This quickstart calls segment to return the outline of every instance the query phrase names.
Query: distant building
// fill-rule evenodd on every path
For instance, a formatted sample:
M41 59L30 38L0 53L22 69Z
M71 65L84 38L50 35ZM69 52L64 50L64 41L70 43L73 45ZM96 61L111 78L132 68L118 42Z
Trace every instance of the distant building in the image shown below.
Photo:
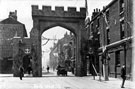
M1 21L0 24L0 73L12 73L12 69L13 55L13 41L12 41L14 37L27 37L27 33L26 30L25 25L21 23L18 21L17 20L17 11L13 12L11 12L10 11L9 16L8 18Z
M89 50L90 58L93 58L94 64L98 72L103 71L102 68L102 60L103 55L102 55L105 50L106 53L106 59L108 55L110 58L110 60L108 60L109 66L108 70L109 76L111 76L118 77L120 74L120 70L122 65L125 64L126 66L126 71L127 75L130 75L131 73L132 59L132 26L133 22L132 17L132 12L133 0L112 0L111 4L110 2L106 7L105 6L101 12L99 9L95 9L92 15L92 18L86 21L87 22L86 25L89 36ZM92 57L90 56L94 54L94 58ZM95 49L98 49L98 51L95 51ZM99 69L100 68L102 69Z
M55 65L55 68L57 64L58 66L58 64L62 66L64 66L65 59L66 60L71 60L71 56L72 58L75 54L74 51L75 53L74 49L74 45L73 47L74 43L74 35L70 33L69 36L66 32L64 36L64 37L59 40L58 41L54 46L55 47L51 48L50 57L50 66ZM69 48L71 49L69 50L68 49ZM69 52L70 50L70 53L69 55ZM68 47L69 45L70 47Z
M51 51L49 55L50 57L49 64L52 69L55 70L58 64L58 49L56 44L54 42L54 46L51 48L50 49Z

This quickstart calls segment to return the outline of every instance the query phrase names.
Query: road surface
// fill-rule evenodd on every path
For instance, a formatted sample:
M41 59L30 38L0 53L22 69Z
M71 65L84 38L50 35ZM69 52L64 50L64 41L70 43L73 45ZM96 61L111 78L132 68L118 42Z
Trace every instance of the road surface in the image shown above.
M109 78L109 81L104 81L102 78L102 81L99 81L99 79L97 76L95 80L94 81L92 76L81 77L77 77L73 76L70 72L69 76L65 77L66 76L56 76L56 72L45 73L44 71L43 76L44 77L34 77L26 75L25 76L24 78L23 76L23 80L21 80L17 77L12 77L11 73L10 75L8 75L0 74L0 89L121 89L120 87L121 83L121 79ZM133 82L132 82L128 80L125 83L125 89L135 89L133 85Z

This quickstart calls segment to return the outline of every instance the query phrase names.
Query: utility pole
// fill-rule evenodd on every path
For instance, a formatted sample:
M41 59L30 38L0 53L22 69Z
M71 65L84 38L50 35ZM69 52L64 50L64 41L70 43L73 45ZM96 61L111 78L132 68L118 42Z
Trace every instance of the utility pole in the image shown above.
M109 80L108 75L108 61L107 57L108 55L106 51L101 55L103 55L102 59L103 57L102 61L103 59L103 72L104 80L107 81Z
M102 56L103 60L102 58L103 62L102 61L103 65L103 72L104 80L107 81L109 80L108 75L108 64L107 55L106 42L106 36L105 31L106 33L105 29L106 31L105 27L106 28L104 23L106 23L108 27L108 23L106 18L106 14L104 12L103 14L103 19L104 17L103 24L103 30L102 28L103 32L103 40L104 38L103 43L103 51Z

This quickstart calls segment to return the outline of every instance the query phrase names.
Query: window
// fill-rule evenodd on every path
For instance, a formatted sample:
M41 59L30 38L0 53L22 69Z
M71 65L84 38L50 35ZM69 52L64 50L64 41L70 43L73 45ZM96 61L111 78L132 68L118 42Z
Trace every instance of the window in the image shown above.
M125 32L124 29L125 31L124 26L124 6L125 8L124 4L124 0L120 0L120 39L124 39L125 37Z
M109 22L109 9L107 9L106 12L106 18L109 25L110 20Z
M124 27L125 25L124 24L124 20L120 22L120 38L123 39L124 39L125 35Z
M125 8L124 0L120 0L120 13L124 12L124 6Z
M116 54L116 62L115 60L116 66L120 66L120 51L116 51L115 56Z
M110 30L108 28L107 31L107 45L110 44L110 39L109 34Z
M101 19L97 18L97 29L100 25L100 20Z
M91 24L91 30L93 33L94 30L94 26L92 22Z

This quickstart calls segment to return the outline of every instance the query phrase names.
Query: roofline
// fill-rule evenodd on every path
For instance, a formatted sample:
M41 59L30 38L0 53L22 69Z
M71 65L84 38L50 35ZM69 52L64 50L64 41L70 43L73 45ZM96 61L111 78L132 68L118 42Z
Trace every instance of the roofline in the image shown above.
M113 4L117 1L119 0L113 0L104 8L103 9L100 13L99 11L99 15L98 13L93 19L92 18L89 24L93 22L96 18L102 14L102 12L106 12L104 11L106 10Z
M4 20L11 19L15 21L18 22L17 24L22 24L23 25L26 25L20 22L19 21L12 18L9 18L9 17L0 21L0 24L3 24L3 23L1 23L1 22L3 22ZM4 24L5 24L5 23ZM12 23L11 24L12 24Z

